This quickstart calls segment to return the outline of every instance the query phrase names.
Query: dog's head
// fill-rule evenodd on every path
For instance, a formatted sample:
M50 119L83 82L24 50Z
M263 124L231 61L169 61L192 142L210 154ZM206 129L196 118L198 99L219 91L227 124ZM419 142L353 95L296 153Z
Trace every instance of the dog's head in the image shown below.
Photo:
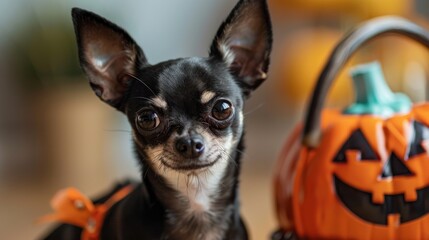
M72 13L78 44L81 65L88 77L92 88L100 99L127 115L133 130L133 136L138 152L153 170L167 169L179 172L191 172L202 171L214 165L228 162L242 135L243 123L243 102L251 92L255 89L266 79L271 48L271 25L265 0L241 0L218 30L211 47L209 56L205 58L196 57L171 60L153 65L149 64L142 50L130 36L121 28L96 14L80 9L73 9Z

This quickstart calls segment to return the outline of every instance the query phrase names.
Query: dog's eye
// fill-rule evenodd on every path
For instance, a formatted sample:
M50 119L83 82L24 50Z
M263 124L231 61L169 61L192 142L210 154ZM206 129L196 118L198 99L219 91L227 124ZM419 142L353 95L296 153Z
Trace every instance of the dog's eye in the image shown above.
M160 119L158 115L155 111L151 110L144 110L140 112L137 117L136 120L137 125L143 130L150 131L148 130L152 130L159 126L160 122Z
M212 115L216 120L221 121L227 120L233 113L233 109L232 105L229 101L225 100L218 100L214 105L212 109Z

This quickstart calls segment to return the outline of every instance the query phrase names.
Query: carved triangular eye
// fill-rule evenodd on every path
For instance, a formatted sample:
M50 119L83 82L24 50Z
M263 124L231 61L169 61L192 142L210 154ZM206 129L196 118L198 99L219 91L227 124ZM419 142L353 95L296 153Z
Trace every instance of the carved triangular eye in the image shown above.
M339 163L343 163L347 162L346 155L346 151L351 150L355 150L360 152L360 160L379 160L379 158L375 152L371 147L365 137L361 130L356 130L344 144L336 155L333 161L334 162Z
M429 128L425 126L421 123L414 121L413 125L414 129L414 133L412 138L410 142L409 149L407 156L409 158L428 152L424 149L422 144L424 140L428 140L429 138Z
M414 175L410 170L404 163L396 154L392 152L388 160L385 164L383 168L382 174L381 178L386 178L398 176L409 176Z

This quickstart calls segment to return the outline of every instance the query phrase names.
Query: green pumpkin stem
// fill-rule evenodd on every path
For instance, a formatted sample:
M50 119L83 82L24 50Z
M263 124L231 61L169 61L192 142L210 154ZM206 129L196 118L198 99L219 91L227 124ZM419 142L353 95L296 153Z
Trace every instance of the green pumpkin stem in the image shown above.
M355 102L346 108L344 112L347 114L357 114L361 115L365 114L376 115L383 117L389 117L397 113L404 113L409 111L412 104L409 98L405 95L401 93L393 93L385 81L379 62L373 62L366 64L360 65L353 69L351 72L356 93Z

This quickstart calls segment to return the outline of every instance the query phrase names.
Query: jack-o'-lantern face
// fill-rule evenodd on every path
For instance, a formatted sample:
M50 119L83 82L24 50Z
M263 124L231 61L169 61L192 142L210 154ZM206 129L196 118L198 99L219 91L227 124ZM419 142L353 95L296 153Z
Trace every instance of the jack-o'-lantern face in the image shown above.
M405 117L387 120L386 122L378 121L367 123L376 131L367 131L360 129L354 130L338 151L332 161L335 166L333 178L336 193L342 204L355 215L361 219L370 223L381 225L388 225L389 215L396 216L396 220L401 224L417 219L429 213L429 178L425 177L425 172L421 173L421 168L429 169L429 160L426 147L429 139L429 128L422 123ZM372 145L369 139L373 138Z
M308 148L299 146L299 141L287 145L289 149L284 157L284 164L279 167L279 171L292 170L287 176L290 180L278 178L278 189L293 189L280 184L285 183L292 184L294 191L278 191L277 199L287 199L287 205L278 205L280 211L284 211L286 215L279 215L283 229L294 229L298 235L311 239L424 239L429 238L429 231L424 230L429 223L429 104L415 106L408 114L398 114L387 119L369 115L346 115L336 111L325 110L322 116L322 138L317 148Z

